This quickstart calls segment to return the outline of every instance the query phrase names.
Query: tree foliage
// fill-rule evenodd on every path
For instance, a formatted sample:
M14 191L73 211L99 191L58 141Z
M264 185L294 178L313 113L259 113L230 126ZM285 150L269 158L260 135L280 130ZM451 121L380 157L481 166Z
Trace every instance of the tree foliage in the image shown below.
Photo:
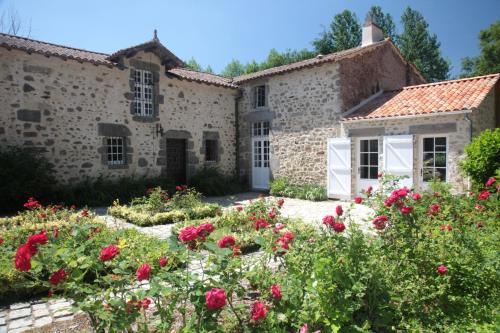
M241 75L245 73L245 66L239 61L235 59L233 59L230 63L226 65L226 66L222 72L221 75L228 77L233 77Z
M427 80L433 82L447 79L450 68L449 62L441 56L440 43L437 39L436 35L429 32L429 26L420 12L407 7L402 15L401 20L403 27L403 33L397 37L397 44L406 59L414 64L420 71Z
M397 35L396 34L396 27L392 17L389 13L383 13L381 6L372 6L368 13L372 18L382 30L385 38L389 37L393 40L396 40Z
M500 21L496 21L488 28L480 31L479 36L480 55L476 57L467 57L462 60L462 77L466 77L483 75L500 72Z
M484 131L478 136L473 139L465 148L465 153L466 155L460 165L463 171L472 179L475 184L482 184L490 177L499 172L500 168L500 127L493 130L488 129Z
M341 51L359 46L361 42L361 28L356 15L353 11L345 10L342 12L335 15L330 25L330 30L324 32L319 36L321 37L312 42L317 53L326 54Z

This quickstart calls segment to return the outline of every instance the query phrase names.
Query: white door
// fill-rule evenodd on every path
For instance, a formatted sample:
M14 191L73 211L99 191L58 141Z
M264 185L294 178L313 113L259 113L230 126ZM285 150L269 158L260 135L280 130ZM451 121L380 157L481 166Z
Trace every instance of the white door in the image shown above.
M422 186L425 190L429 188L429 182L434 181L438 181L446 182L447 180L447 141L447 137L443 136L438 136L434 137L422 137L422 144L421 169L420 173Z
M396 176L407 177L400 181L400 186L403 187L405 186L409 188L413 185L413 135L398 135L394 136L384 136L384 173Z
M351 195L351 138L330 138L328 141L328 147L327 180L327 190L329 198L350 199Z
M378 187L379 159L379 140L376 138L362 138L358 140L358 168L357 191L359 193L371 186L375 191Z
M269 126L269 122L257 122L252 124L252 189L265 190L269 189L270 169L270 165Z

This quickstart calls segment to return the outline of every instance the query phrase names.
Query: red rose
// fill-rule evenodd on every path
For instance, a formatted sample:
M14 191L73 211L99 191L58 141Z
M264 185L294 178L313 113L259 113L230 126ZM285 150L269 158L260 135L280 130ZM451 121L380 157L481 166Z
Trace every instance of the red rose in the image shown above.
M31 268L31 255L30 246L27 244L23 244L17 249L15 257L15 266L17 270L22 271L29 271Z
M253 321L257 321L261 319L266 317L268 310L264 303L260 301L257 301L253 303L251 313L251 318Z
M160 267L165 267L167 265L168 261L166 258L161 258L160 257L159 262Z
M333 228L335 232L340 233L344 231L345 229L345 225L342 223L334 223L332 227Z
M235 247L234 245L232 249L233 251L233 256L237 256L241 255L241 249L240 247L235 245Z
M145 298L141 301L140 301L143 308L144 309L148 309L150 304L152 303L151 299L147 298Z
M447 273L448 269L445 265L441 265L437 267L437 271L439 275L443 275Z
M410 214L413 210L413 207L411 206L404 206L400 208L401 213L405 215L406 215Z
M477 203L474 205L474 208L477 210L481 210L485 209L485 206Z
M49 290L47 296L49 298L53 297L53 291L51 290Z
M431 215L433 215L439 212L440 210L440 205L438 204L431 204L431 206L429 208L428 214Z
M48 238L46 235L45 231L43 231L38 234L30 235L26 243L30 245L34 245L35 246L39 244L45 244L48 242Z
M418 193L413 193L412 196L413 200L417 201L421 199L421 195Z
M83 209L85 210L82 210L80 214L82 218L83 217L88 217L89 215L89 211L87 209Z
M254 223L254 227L257 231L261 229L262 228L266 228L270 225L269 224L265 219L261 218Z
M41 207L41 206L37 200L36 200L32 197L30 197L26 203L23 206L28 209L32 209L33 210Z
M150 278L151 271L151 267L149 264L145 263L146 264L143 264L137 269L136 274L137 280L140 281L145 280L149 280Z
M354 199L355 203L357 204L361 204L362 202L362 198L360 196L356 196Z
M289 249L289 245L287 240L282 237L277 240L277 245L281 247L283 249Z
M1 246L4 242L4 240L1 236L0 238L0 244Z
M236 241L233 235L227 235L218 241L218 247L221 248L225 248L234 246Z
M488 191L485 190L481 191L478 195L478 199L481 200L487 200L489 198L490 194Z
M214 288L209 291L206 292L205 297L207 307L211 310L216 310L221 308L225 306L226 304L226 294L224 290L219 288Z
M367 187L369 188L366 189L366 193L369 195L372 193L373 189L373 188L371 185Z
M282 297L280 286L281 285L275 284L271 286L271 292L273 296L276 300L280 300Z
M179 185L178 185L175 187L176 191L181 191L185 188L183 186Z
M336 212L337 216L341 216L343 213L343 207L341 205L337 205L336 208Z
M268 214L269 219L271 219L275 218L276 214L276 209L273 207L271 211Z
M485 184L486 187L488 187L494 184L496 180L494 179L496 178L490 177Z
M333 216L329 215L328 215L324 217L322 221L323 221L323 224L333 226L333 225L335 222L335 220Z
M277 200L277 205L280 207L282 207L284 203L284 199L282 198L281 198Z
M385 215L380 215L372 221L373 225L374 225L375 229L379 230L383 230L386 226L386 222L388 221L388 217Z
M402 198L406 197L409 192L409 189L405 187L403 188L399 188L401 189L396 190L396 192L398 196L398 197Z
M197 227L197 234L200 239L205 240L206 237L212 233L215 229L213 225L209 223L205 223L200 225Z
M196 227L192 226L189 226L182 229L181 229L179 234L178 239L183 242L190 242L195 240L198 236L198 230Z
M74 204L73 203L70 207L70 209L75 210L76 209L76 205Z
M289 231L286 231L283 235L282 237L288 242L290 242L294 239L294 235L293 232Z
M119 254L119 250L117 246L113 245L109 245L109 246L102 249L99 259L102 261L107 261L112 260L115 256Z
M68 275L65 271L64 268L62 268L52 274L49 278L49 283L53 285L58 285L62 280L66 279Z
M285 227L285 225L281 223L276 223L274 228L272 229L274 233L279 233L279 231Z

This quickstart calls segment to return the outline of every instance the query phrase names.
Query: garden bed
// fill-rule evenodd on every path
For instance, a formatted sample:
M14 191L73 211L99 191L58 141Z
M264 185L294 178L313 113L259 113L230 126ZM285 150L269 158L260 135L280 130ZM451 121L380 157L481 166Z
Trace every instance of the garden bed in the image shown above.
M221 211L221 207L216 204L209 204L203 203L200 199L200 194L194 190L178 186L174 195L170 197L167 192L159 188L150 189L146 196L133 199L131 205L120 205L119 201L115 201L112 206L108 208L108 214L115 217L124 219L128 222L141 226L148 226L174 223L194 219L199 219L217 216Z
M278 196L285 197L294 198L313 201L323 201L328 200L327 192L325 187L317 185L311 184L300 185L292 184L285 178L279 178L270 182L270 194L274 196Z

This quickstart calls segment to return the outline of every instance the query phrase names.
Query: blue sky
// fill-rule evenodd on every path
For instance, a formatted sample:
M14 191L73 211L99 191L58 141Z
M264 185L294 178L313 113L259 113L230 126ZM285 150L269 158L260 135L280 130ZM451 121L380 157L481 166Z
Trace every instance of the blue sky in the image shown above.
M345 9L354 10L361 22L371 5L380 5L383 10L392 14L400 31L400 15L407 5L423 13L429 24L431 32L436 33L442 44L442 54L452 62L452 76L459 74L461 57L478 55L478 33L496 20L500 20L500 0L372 0L254 0L250 1L236 0L150 0L133 1L129 0L112 1L100 0L72 1L65 0L0 0L0 12L14 8L24 20L31 21L31 38L96 51L111 53L119 49L143 42L152 38L153 30L158 29L159 38L171 51L184 60L194 57L202 66L211 65L215 72L220 72L226 64L234 58L244 62L254 60L263 61L272 47L280 51L290 48L311 48L311 42L329 23L335 14Z

